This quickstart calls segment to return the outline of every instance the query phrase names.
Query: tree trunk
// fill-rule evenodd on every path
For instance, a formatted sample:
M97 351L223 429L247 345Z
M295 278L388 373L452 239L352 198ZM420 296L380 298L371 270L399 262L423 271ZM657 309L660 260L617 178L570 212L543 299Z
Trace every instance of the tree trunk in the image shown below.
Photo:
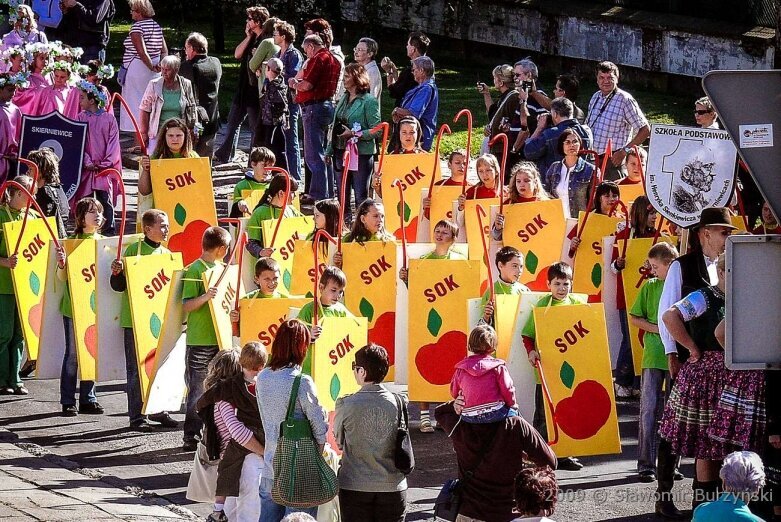
M222 1L220 0L213 0L213 32L215 43L214 53L224 53L225 49L225 38L224 25Z

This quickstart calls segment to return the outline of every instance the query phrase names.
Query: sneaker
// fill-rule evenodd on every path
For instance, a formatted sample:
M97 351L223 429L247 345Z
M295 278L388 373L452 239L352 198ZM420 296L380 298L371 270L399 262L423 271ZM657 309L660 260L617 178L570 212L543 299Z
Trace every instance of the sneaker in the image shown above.
M421 433L431 433L435 432L435 429L429 419L424 419L421 423L419 428Z
M182 447L183 451L188 452L195 452L198 446L198 440L194 438L189 438L184 440Z
M632 397L633 393L631 387L627 387L616 384L615 389L616 398L627 399Z
M14 388L12 393L15 395L29 395L29 391L24 385L20 385Z
M14 389L10 387L6 386L2 386L4 387L0 387L0 395L13 395L14 393Z
M674 472L673 477L675 481L680 481L684 480L685 477L684 476L677 468Z
M638 473L638 477L639 481L645 483L655 482L657 480L655 472L652 470L644 470Z
M638 388L632 388L632 398L637 399L639 399L641 396L641 390Z
M148 420L159 423L162 427L169 428L176 428L180 425L176 420L172 418L168 412L161 412L147 416Z
M93 402L89 403L80 403L79 408L79 413L86 414L91 414L100 415L104 413L104 408L97 402Z
M146 418L140 418L142 419L135 420L130 422L130 429L133 431L149 432L154 430L158 426L152 424L148 422Z
M214 511L206 518L206 522L228 522L228 519L224 512L225 511Z
M75 405L63 405L62 408L62 416L67 417L74 417L78 415L78 411Z
M572 457L566 457L562 458L557 458L557 469L567 471L578 471L583 468L583 464L579 462L578 458Z

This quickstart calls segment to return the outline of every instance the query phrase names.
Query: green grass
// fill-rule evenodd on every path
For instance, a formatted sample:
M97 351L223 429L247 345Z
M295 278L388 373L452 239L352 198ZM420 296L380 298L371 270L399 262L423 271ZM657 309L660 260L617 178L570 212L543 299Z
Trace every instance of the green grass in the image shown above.
M476 92L475 86L478 78L490 84L490 71L494 63L466 64L456 58L445 58L437 62L436 80L439 90L439 101L438 126L447 122L454 133L443 138L440 153L444 155L458 148L465 148L467 139L466 124L463 119L454 125L453 118L463 108L471 109L473 118L472 154L476 155L483 137L482 129L488 123L482 96ZM630 86L626 88L633 94L651 123L693 123L691 111L694 100L663 92L636 89ZM225 53L209 53L218 57L222 63L223 73L220 91L220 110L223 117L227 116L233 95L236 91L239 65L233 56L233 49L244 38L243 27L229 27L225 35ZM194 30L200 31L213 43L211 23L189 24L187 29L162 22L168 48L182 48L188 34ZM130 22L119 22L112 25L111 39L107 52L108 62L119 67L124 50L123 42L129 32ZM591 95L595 92L597 86L583 83L578 103L581 108L585 108ZM382 97L382 118L388 121L393 107L393 100L387 94ZM555 82L554 73L540 78L539 84L549 95ZM405 56L390 53L396 64L405 64ZM347 54L351 48L346 42L342 50ZM393 48L393 44L386 45L380 41L380 48ZM109 82L109 88L117 91L118 85ZM498 96L498 92L493 92L494 97Z

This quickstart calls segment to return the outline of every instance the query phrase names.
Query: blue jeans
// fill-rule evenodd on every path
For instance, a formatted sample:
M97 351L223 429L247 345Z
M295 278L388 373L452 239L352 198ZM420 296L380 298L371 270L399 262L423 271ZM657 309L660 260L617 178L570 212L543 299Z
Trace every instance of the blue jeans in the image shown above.
M129 420L131 424L142 419L142 402L141 387L137 359L134 335L132 328L123 328L126 368L128 412Z
M302 107L304 135L304 159L311 172L311 182L309 194L315 201L334 197L333 183L329 180L328 171L325 161L325 151L328 140L328 133L334 117L334 106L332 102L326 101L321 103L315 103Z
M307 513L313 517L317 516L318 507L310 508L293 508L287 507L277 504L272 500L271 493L273 486L273 479L262 477L259 490L261 502L261 512L259 522L280 522L286 516L291 513L300 512Z
M75 396L77 379L78 367L73 320L67 317L63 317L63 321L65 338L65 351L62 365L60 381L60 403L64 406L75 406ZM95 386L94 381L81 381L79 389L79 404L96 403Z
M465 422L472 424L488 424L504 420L505 418L519 416L518 411L505 405L501 408L497 410L473 416L466 416L462 415L461 419Z
M628 324L627 314L626 310L618 310L620 318L620 322L622 335L622 339L617 360L615 382L618 385L626 387L632 387L635 380L633 361Z
M184 440L187 441L200 436L203 423L197 414L196 407L197 403L204 391L203 383L208 373L208 365L220 349L216 346L197 346L187 345L186 350L185 367L186 365L185 380L188 391L186 402L186 412L184 426Z
M235 154L238 144L241 125L246 118L249 118L249 127L253 135L250 143L254 142L254 131L256 127L258 118L258 109L255 107L242 107L238 99L234 98L227 120L223 143L220 146L214 153L214 157L219 160L225 162L232 160Z
M643 368L641 376L641 389L638 440L638 462L637 467L639 472L656 470L659 438L658 429L665 403L663 384L668 393L671 388L671 383L668 371L654 368Z
M368 198L368 192L371 176L374 170L374 156L360 154L358 158L358 167L357 171L348 171L349 178L345 190L345 202L340 202L345 207L345 215L346 221L351 221L348 219L352 215L350 203L352 189L355 193L355 207L357 208L362 202ZM333 156L333 162L336 178L336 185L337 197L341 197L340 192L344 168L343 163L344 150L334 149Z
M292 177L299 181L303 180L303 174L301 168L301 156L298 131L299 120L301 116L301 112L300 107L292 102L289 106L289 122L290 128L284 131L286 143L286 154L289 173Z

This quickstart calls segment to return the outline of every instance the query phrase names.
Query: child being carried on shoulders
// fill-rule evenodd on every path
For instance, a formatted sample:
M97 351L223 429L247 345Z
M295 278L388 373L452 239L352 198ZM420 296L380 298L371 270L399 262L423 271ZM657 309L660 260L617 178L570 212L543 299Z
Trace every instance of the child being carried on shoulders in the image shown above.
M468 356L455 366L455 372L450 385L450 391L453 399L462 394L466 403L460 417L467 423L484 424L501 421L506 418L518 415L518 408L513 381L509 374L505 361L493 357L498 341L495 330L489 325L482 324L475 327L470 334L468 342Z

